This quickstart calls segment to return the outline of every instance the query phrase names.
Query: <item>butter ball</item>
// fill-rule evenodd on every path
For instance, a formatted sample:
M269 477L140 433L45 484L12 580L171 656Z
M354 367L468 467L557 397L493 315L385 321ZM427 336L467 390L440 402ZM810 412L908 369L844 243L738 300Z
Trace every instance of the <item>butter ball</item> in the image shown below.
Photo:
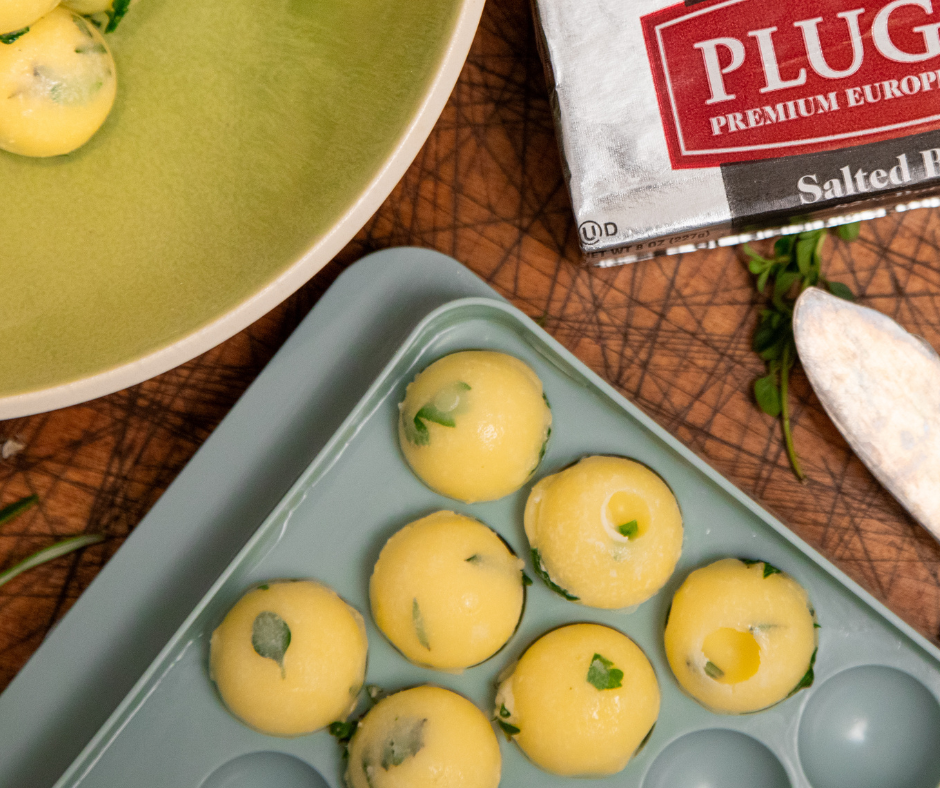
M117 87L115 63L107 44L99 31L80 16L60 6L37 21L11 44L0 44L0 149L27 156L46 157L69 153L87 142L103 124L113 105Z
M373 617L378 627L403 655L416 664L451 671L458 671L488 659L500 649L516 630L524 603L523 563L489 527L472 518L449 511L440 511L409 524L392 536L382 550L370 580L370 598Z
M400 407L399 440L405 458L417 476L430 487L444 495L466 502L495 500L518 490L534 473L542 457L550 432L552 417L538 377L530 367L513 356L491 351L463 351L439 359L418 375L408 387Z
M363 617L331 589L316 581L280 581L262 584L245 594L232 608L213 634L210 643L210 675L228 709L246 724L262 732L280 736L295 736L315 731L333 722L345 720L354 708L366 674L367 640Z

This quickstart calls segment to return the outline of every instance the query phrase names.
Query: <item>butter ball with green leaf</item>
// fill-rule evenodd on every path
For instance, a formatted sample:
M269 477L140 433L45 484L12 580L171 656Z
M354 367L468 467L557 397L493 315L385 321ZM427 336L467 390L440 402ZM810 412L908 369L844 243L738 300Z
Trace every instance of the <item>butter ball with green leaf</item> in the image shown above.
M660 702L659 686L651 664L643 652L631 639L614 629L596 624L581 623L561 627L545 634L527 649L517 663L504 672L497 690L494 716L501 728L538 767L558 775L600 777L620 772L645 743L658 717Z
M607 609L628 608L647 600L663 586L671 575L681 554L683 535L682 516L675 496L660 476L639 462L617 456L591 456L540 480L531 490L524 512L524 526L536 572L551 589L568 599L592 607Z
M245 724L264 733L287 737L310 733L338 720L345 720L355 706L366 674L367 640L363 617L328 587L314 580L266 582L249 591L235 604L212 634L210 645L210 674L226 707Z
M370 580L370 600L373 617L380 630L405 657L419 665L450 671L459 671L488 659L504 645L517 628L524 604L524 563L492 529L473 518L448 511L438 511L407 525L392 536L383 547Z
M817 628L814 611L806 591L791 577L767 562L748 559L726 558L692 572L675 593L666 624L664 638L665 651L671 668L682 688L706 707L718 713L735 714L755 712L779 702L812 683L817 644Z
M431 488L449 497L466 502L495 500L518 490L534 473L543 455L551 430L552 416L539 378L529 366L513 356L493 351L462 351L441 358L422 371L407 388L400 410L398 429L402 452L415 474Z
M348 746L346 784L351 788L495 788L500 782L501 758L498 741L490 722L476 706L464 697L446 689L425 685L401 691L379 701L360 722Z
M0 43L0 149L25 156L46 157L67 154L85 144L105 122L114 102L117 86L115 62L101 33L84 18L62 6L42 17L10 43Z

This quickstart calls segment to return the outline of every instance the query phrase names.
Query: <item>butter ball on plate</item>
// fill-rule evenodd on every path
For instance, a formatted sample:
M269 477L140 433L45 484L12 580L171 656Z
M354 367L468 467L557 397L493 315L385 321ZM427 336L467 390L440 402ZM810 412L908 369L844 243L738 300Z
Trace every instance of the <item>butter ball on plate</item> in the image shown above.
M515 555L495 532L475 519L448 511L440 511L407 525L390 538L382 550L370 580L370 598L373 617L380 630L405 657L419 665L450 671L458 671L486 660L499 650L516 630L524 604L523 561Z
M66 154L86 143L103 124L113 105L117 87L115 62L101 33L80 16L60 6L37 21L11 44L0 44L0 149L27 156L44 157Z
M14 37L9 35L23 30L51 11L59 4L59 0L4 0L0 5L0 36L9 39ZM0 48L7 42L0 38Z
M537 573L553 590L569 599L591 607L610 609L631 607L649 598L663 586L672 573L680 556L683 536L682 517L675 497L665 482L654 472L640 463L620 457L592 456L541 480L531 490L524 513L524 525Z
M347 785L351 788L495 788L500 782L501 760L498 742L490 722L474 704L456 693L435 686L420 686L390 695L373 707L360 722L348 746Z
M274 581L262 584L245 594L232 608L212 635L210 646L210 675L228 709L246 724L262 732L280 736L295 736L315 731L333 722L345 720L354 708L366 674L367 638L362 616L325 585L311 580L299 581Z
M551 411L544 396L541 381L531 368L514 356L492 351L463 351L441 358L422 371L407 388L400 409L398 429L402 452L415 474L430 487L441 494L466 502L495 500L518 490L532 475L540 462L551 430Z
M495 704L495 718L533 763L550 772L565 776L604 776L619 772L644 743L658 717L660 702L660 692L653 668L641 649L628 637L609 627L587 623L564 626L547 633L530 646L499 683Z
M766 562L727 558L692 572L675 593L664 633L666 656L679 684L694 698L713 711L731 714L754 712L775 704L812 682L817 642L815 614L805 590L792 578Z

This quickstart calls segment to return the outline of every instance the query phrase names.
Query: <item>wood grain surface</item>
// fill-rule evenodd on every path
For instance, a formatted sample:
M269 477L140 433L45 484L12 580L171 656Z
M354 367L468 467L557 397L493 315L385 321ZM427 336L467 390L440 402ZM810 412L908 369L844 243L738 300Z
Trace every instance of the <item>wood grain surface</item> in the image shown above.
M369 251L404 244L435 248L465 263L665 427L925 635L935 640L940 626L940 548L871 477L833 427L798 369L793 382L795 439L809 480L801 485L789 470L777 422L756 410L750 387L764 366L750 348L760 302L738 249L727 248L602 270L581 265L541 67L536 50L528 0L489 0L470 56L444 114L406 176L371 221L330 265L283 305L223 345L155 379L99 400L48 414L0 422L0 443L10 456L0 459L0 506L32 493L40 497L39 506L0 529L0 569L65 536L86 533L105 535L103 543L26 573L0 588L0 689L4 688L189 459L339 272ZM857 242L826 241L826 275L850 285L864 304L877 308L940 348L940 213L924 210L892 215L866 224Z

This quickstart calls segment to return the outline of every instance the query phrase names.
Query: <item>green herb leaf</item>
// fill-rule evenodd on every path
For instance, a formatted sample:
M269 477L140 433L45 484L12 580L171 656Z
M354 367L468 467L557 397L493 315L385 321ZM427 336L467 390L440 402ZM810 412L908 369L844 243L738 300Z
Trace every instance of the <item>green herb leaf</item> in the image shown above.
M840 239L847 242L854 241L860 235L861 222L853 222L846 224L840 225L835 228L835 232Z
M522 573L522 585L525 587L531 586L533 584L533 580L523 571Z
M428 445L430 438L430 433L426 422L432 422L445 427L454 428L456 424L454 417L462 411L465 404L463 393L472 390L470 386L463 382L459 381L445 387L434 396L431 402L426 403L415 415L410 422L402 415L402 422L406 438L410 442L418 446Z
M111 10L107 11L108 23L104 33L110 33L115 31L128 10L130 5L131 0L114 0Z
M8 45L13 43L28 32L30 28L28 26L21 29L0 35L0 43Z
M469 563L476 564L483 562L483 557L478 554L474 554L464 560Z
M103 536L97 535L84 535L63 540L51 546L38 551L19 562L9 569L0 574L0 587L17 576L28 570L103 540Z
M842 283L830 280L826 280L826 285L831 294L848 301L854 301L855 297L850 288Z
M428 719L410 718L397 720L392 729L391 734L384 744L381 761L381 765L384 770L388 771L391 767L401 765L407 758L414 757L424 746L423 730Z
M704 668L704 672L710 677L714 679L718 679L724 676L724 671L712 662L711 661L707 661Z
M612 662L599 654L595 653L590 664L586 680L598 690L605 690L618 688L622 686L622 680L624 675L622 671L614 667Z
M365 689L369 700L374 704L386 697L387 691L377 685L371 684L366 684Z
M776 374L771 373L754 381L754 395L758 405L763 412L775 418L780 415L781 404L779 387L777 381Z
M428 650L431 648L428 640L423 619L417 599L413 598L412 616L417 638L421 645Z
M506 708L505 704L501 704L499 711L499 716L503 718L507 718L511 716L511 712Z
M267 591L265 590L270 590L270 585L266 583L265 583L258 585L257 589Z
M808 669L804 675L787 697L791 697L802 689L810 687L814 682L815 678L814 673L814 667L818 650L817 647L812 653Z
M358 720L347 721L349 722L336 721L330 724L329 728L329 732L331 736L335 737L340 744L346 744L350 741L358 726Z
M774 574L778 573L782 574L782 571L774 566L766 562L762 562L764 563L763 573L763 577L766 578Z
M635 519L618 526L617 529L620 534L630 539L635 538L639 533L638 521Z
M522 729L501 719L497 719L497 723L506 735L508 739L520 733Z
M0 526L20 515L38 502L38 496L31 495L20 499L0 509Z
M649 741L652 735L655 728L655 722L646 735L640 743L637 748L634 752L632 757L634 757L642 751Z
M531 553L535 572L540 579L553 591L570 601L576 601L580 598L573 595L553 582L544 567L538 549L532 548Z
M255 617L252 628L252 645L256 653L263 658L271 659L277 663L281 669L282 678L286 677L284 662L285 653L291 642L291 631L286 622L276 613L269 611L263 611Z

